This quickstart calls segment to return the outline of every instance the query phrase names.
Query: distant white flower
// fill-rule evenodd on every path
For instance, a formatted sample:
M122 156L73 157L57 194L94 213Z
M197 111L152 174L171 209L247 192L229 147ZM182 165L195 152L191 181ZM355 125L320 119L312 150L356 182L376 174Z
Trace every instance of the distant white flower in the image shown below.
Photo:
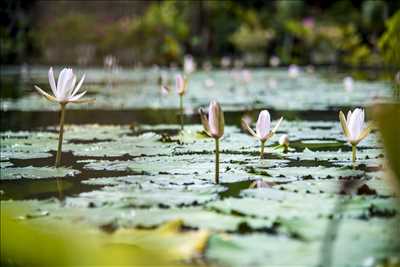
M291 78L295 78L299 76L300 72L300 70L298 66L293 64L289 66L288 71L288 76Z
M78 94L78 92L84 81L85 75L84 75L75 87L76 81L76 77L73 72L71 68L65 68L60 72L58 80L56 85L52 68L50 68L48 74L49 81L53 96L47 93L36 85L34 86L37 91L49 100L55 102L67 104L65 103L83 103L95 101L92 99L79 99L86 94L86 91Z
M104 65L105 67L110 69L116 66L117 64L117 60L115 56L111 55L108 55L104 57Z
M215 83L213 79L207 78L209 79L206 79L204 83L207 88L211 88L214 87Z
M354 82L352 77L348 76L343 79L343 83L344 87L347 92L351 92L353 90Z
M225 56L221 58L221 66L222 68L226 68L230 67L231 63L231 58L226 56Z
M282 148L283 146L283 152L286 153L288 152L289 146L289 138L287 134L283 134L279 139L279 144Z
M312 74L315 72L315 67L312 65L308 65L306 68L307 73Z
M275 56L271 56L270 60L269 61L269 62L272 67L277 67L278 65L279 67L280 61L279 57Z
M186 55L184 58L184 72L187 76L188 75L192 73L196 70L196 63L194 59L191 55Z
M285 146L289 146L289 138L287 134L283 134L279 139L279 144Z
M204 71L208 71L207 72L212 70L213 67L211 62L209 61L205 61L202 65Z

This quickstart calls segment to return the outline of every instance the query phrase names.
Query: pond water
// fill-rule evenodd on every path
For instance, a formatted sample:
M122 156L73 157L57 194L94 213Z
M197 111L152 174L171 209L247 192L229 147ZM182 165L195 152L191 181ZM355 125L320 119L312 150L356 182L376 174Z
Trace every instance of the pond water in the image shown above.
M77 74L87 73L84 87L96 100L95 104L68 105L61 168L53 168L57 140L58 106L46 101L33 90L34 83L48 90L47 69L36 67L22 70L9 68L2 72L1 186L1 208L18 210L17 215L41 225L63 224L72 225L79 221L80 225L102 231L126 229L153 229L175 220L182 220L183 231L196 233L207 231L206 247L196 253L186 254L178 260L191 265L202 264L216 266L269 266L273 265L336 266L360 266L367 263L387 262L399 256L400 245L397 239L400 235L398 198L385 181L384 154L378 133L374 130L358 147L356 166L351 164L351 150L342 133L338 120L338 111L356 107L368 107L371 103L388 101L393 96L390 84L377 78L375 74L362 73L362 79L355 81L351 92L345 90L342 81L345 74L325 68L312 73L302 72L298 78L288 78L286 69L258 69L251 71L251 81L244 81L238 71L196 72L190 76L188 92L184 99L186 129L180 133L178 122L178 99L174 91L167 96L161 95L158 80L162 72L172 76L173 71L155 69L118 70L112 73L99 69L80 69ZM197 110L201 107L206 107L211 99L219 100L224 111L226 127L221 143L221 185L213 184L214 158L214 140L204 137ZM259 159L260 144L240 128L240 120L244 114L255 120L261 109L270 109L273 126L281 115L284 120L276 135L268 141L264 160ZM290 148L288 154L276 147L281 134L289 134ZM334 228L340 224L335 239L328 238Z

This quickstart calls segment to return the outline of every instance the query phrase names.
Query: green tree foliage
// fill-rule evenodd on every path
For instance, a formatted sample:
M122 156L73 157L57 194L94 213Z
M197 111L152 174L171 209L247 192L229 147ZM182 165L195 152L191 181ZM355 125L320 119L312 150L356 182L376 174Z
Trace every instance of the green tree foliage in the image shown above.
M386 26L386 30L379 40L379 46L382 55L386 63L399 67L400 65L400 9L387 21Z

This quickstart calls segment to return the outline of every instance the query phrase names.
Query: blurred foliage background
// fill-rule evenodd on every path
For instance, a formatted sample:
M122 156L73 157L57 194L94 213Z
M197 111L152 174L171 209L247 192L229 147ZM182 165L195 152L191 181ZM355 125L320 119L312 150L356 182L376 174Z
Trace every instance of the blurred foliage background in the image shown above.
M282 64L321 64L376 67L387 66L400 67L400 1L366 0L318 1L314 0L270 1L254 0L198 1L41 1L5 0L1 2L1 64L16 64L20 63L102 65L106 56L113 55L121 65L145 65L179 63L185 54L192 54L198 61L218 63L220 58L226 56L243 60L248 66L261 66L269 64L271 57L277 56Z

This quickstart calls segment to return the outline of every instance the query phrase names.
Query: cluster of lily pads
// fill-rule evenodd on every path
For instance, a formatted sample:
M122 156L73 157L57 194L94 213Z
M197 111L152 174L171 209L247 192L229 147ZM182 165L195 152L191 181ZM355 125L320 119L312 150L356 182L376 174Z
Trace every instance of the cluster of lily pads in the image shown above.
M77 77L70 68L65 68L61 71L56 85L52 68L50 68L48 74L50 86L53 94L52 96L37 86L34 88L47 99L60 105L60 121L58 147L56 156L55 167L59 167L61 163L61 157L64 128L65 111L67 103L87 103L95 101L94 99L81 99L87 91L77 94L84 81L85 74L76 86ZM210 103L208 110L208 117L201 108L199 111L205 134L215 139L215 183L219 184L219 140L224 134L224 115L221 107L218 102L213 100ZM353 164L356 160L356 147L363 139L367 137L371 130L371 126L366 127L364 122L365 116L363 109L357 108L353 111L349 111L346 118L341 110L339 116L340 122L345 136L352 147L352 158ZM274 128L271 128L271 118L268 110L262 110L259 115L256 125L256 131L254 131L246 120L242 120L244 127L251 135L260 140L261 145L260 152L260 158L264 159L264 149L266 141L272 137L278 129L284 117L280 118ZM176 77L176 82L175 86L180 99L180 117L181 129L183 132L184 126L184 116L183 97L187 90L189 80L179 73ZM290 143L287 135L282 135L279 142L286 152ZM298 71L292 67L288 71L293 75L297 75ZM163 84L161 90L169 91L169 87Z

